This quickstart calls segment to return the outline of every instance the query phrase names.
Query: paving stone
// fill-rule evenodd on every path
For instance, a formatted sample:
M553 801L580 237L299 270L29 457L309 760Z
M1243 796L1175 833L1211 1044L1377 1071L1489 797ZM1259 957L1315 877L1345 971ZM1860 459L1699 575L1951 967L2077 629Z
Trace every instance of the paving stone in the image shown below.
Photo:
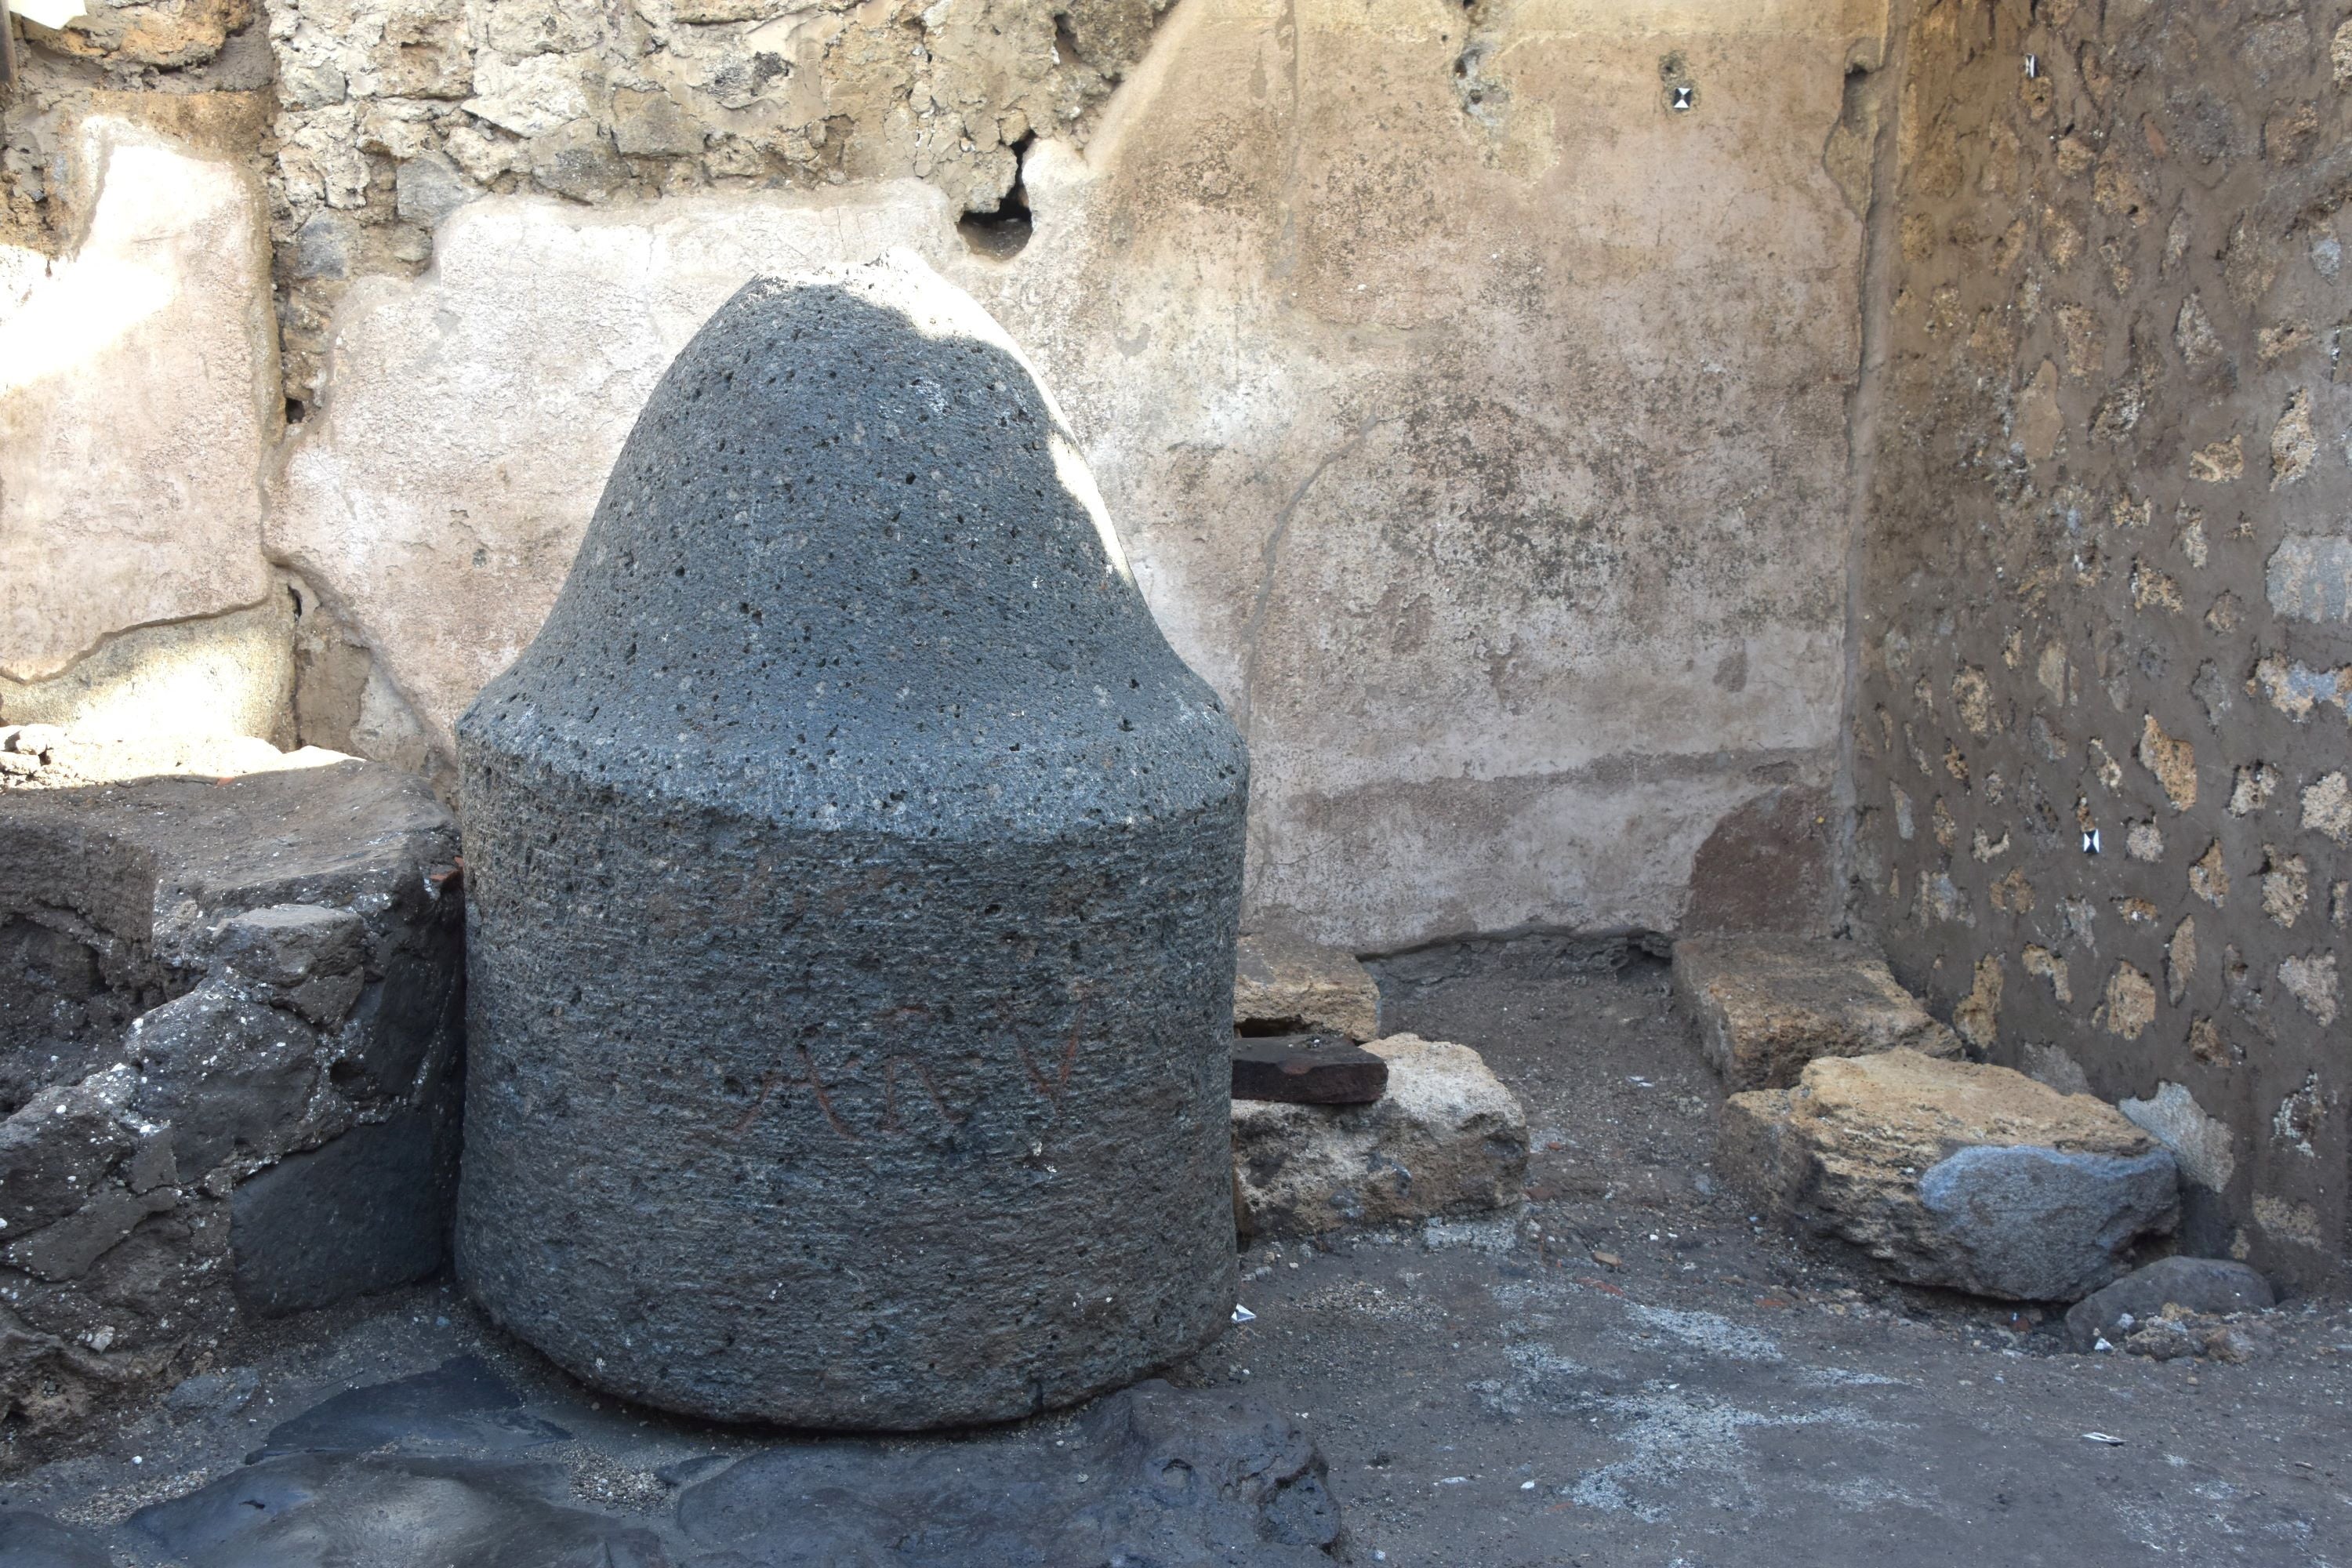
M112 1568L114 1559L102 1540L88 1531L61 1523L44 1515L25 1510L0 1508L0 1568Z
M468 1101L458 1272L499 1321L590 1384L659 1407L724 1418L893 1430L1025 1415L1116 1387L1223 1332L1234 1293L1224 1108L1247 785L1244 747L1216 694L1173 654L1133 583L1069 431L1015 347L976 304L908 256L801 283L755 280L709 320L674 363L628 437L560 601L529 650L482 692L460 726L470 925Z
M451 1447L509 1449L566 1438L566 1431L521 1411L521 1399L478 1357L468 1354L451 1358L434 1370L391 1382L345 1390L273 1428L255 1458L313 1452L364 1452L390 1447L411 1454Z
M2168 1305L2176 1305L2190 1312L2217 1317L2244 1311L2267 1310L2276 1304L2275 1295L2268 1280L2258 1270L2234 1260L2175 1256L2157 1260L2104 1286L2072 1307L2064 1317L2069 1342L2077 1351L2090 1351L2102 1336L2117 1342L2127 1331L2122 1322L2127 1315L2137 1324L2158 1317Z
M1328 1568L1341 1523L1315 1446L1296 1422L1258 1402L1218 1391L1185 1391L1154 1379L1101 1401L1060 1447L1040 1431L909 1447L840 1442L779 1447L743 1459L683 1490L677 1509L680 1531L704 1552L683 1557L684 1568L1008 1568L1012 1565L1151 1564L1178 1568Z
M382 1454L303 1453L248 1465L189 1495L142 1510L131 1517L128 1531L189 1568L670 1568L671 1560L653 1530L570 1506L570 1479L558 1465L522 1461Z
M1350 953L1279 931L1261 931L1244 935L1238 943L1234 1007L1235 1029L1251 1036L1330 1032L1361 1043L1379 1037L1380 992L1370 973Z
M1902 1047L1937 1058L1960 1058L1962 1042L1896 982L1882 959L1852 942L1774 935L1684 938L1674 948L1674 983L1698 1026L1703 1051L1734 1090L1789 1087L1816 1057L1852 1057Z
M1893 1279L2016 1300L2074 1301L2122 1273L2136 1242L2171 1232L2179 1214L2179 1172L2171 1153L2104 1102L2084 1095L2064 1095L2008 1068L1937 1059L1899 1050L1859 1058L1821 1058L1806 1067L1795 1088L1737 1093L1726 1103L1716 1158L1719 1173L1760 1207L1805 1228L1860 1247Z
M1307 1235L1349 1226L1495 1210L1523 1202L1528 1144L1526 1120L1517 1101L1468 1047L1399 1034L1363 1047L1388 1066L1386 1092L1369 1105L1291 1104L1235 1100L1231 1115L1240 1222L1248 1235Z
M1237 1037L1233 1048L1233 1095L1235 1100L1315 1104L1369 1104L1378 1100L1384 1090L1389 1071L1384 1060L1335 1034Z

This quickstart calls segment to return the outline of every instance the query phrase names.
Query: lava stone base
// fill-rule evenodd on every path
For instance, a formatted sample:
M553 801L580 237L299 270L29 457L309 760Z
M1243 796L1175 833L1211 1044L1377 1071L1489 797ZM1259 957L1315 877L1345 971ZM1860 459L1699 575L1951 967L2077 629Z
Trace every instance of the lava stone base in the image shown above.
M1237 796L1208 816L1045 844L926 846L866 835L791 834L755 821L637 815L551 773L476 754L467 775L473 1058L459 1226L461 1275L497 1319L586 1382L652 1405L715 1416L827 1427L902 1429L1024 1416L1119 1386L1204 1344L1223 1331L1235 1298L1225 1057L1243 823Z

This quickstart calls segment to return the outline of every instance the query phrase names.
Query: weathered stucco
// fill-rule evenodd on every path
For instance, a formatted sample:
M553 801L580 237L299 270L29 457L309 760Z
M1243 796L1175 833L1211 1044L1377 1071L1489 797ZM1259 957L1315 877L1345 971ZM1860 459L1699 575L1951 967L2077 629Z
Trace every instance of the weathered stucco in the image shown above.
M2346 538L2352 504L2345 200L2352 195L2352 23L2341 0L2190 5L2140 0L1990 5L1937 0L1917 7L1900 122L1900 184L1884 215L1889 279L1881 426L1867 491L1856 713L1855 908L1885 939L1896 971L1995 1059L2115 1099L2172 1143L2191 1173L2187 1240L2305 1279L2333 1267L2346 1238L2347 1168L2342 958L2352 893L2345 695L2352 690Z
M275 353L259 184L236 163L190 153L121 120L96 116L80 123L74 168L89 184L86 228L58 256L0 241L0 679L17 683L54 676L111 633L143 624L211 615L260 602L270 585L260 541L263 462L278 434Z
M1872 47L1868 9L1685 7L1672 14L1533 4L1471 19L1435 0L1326 7L1186 0L1086 151L1040 142L1024 173L1034 236L1009 260L966 250L951 197L915 182L821 195L701 195L598 210L539 198L487 199L446 219L424 277L357 283L344 300L327 395L290 449L269 543L344 611L435 734L536 629L637 401L693 325L743 278L912 244L982 297L1031 350L1071 412L1153 605L1181 650L1231 699L1255 746L1252 912L1365 951L1523 924L1674 927L1708 831L1743 804L1828 782L1842 669L1844 389L1853 363L1860 229L1822 153L1843 113L1848 50ZM1699 85L1699 110L1672 110L1667 59Z

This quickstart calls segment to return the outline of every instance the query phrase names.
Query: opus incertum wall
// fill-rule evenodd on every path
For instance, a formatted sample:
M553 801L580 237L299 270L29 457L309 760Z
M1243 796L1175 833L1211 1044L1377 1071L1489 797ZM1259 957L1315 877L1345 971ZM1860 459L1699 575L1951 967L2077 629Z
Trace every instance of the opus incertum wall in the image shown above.
M755 280L710 320L674 363L627 441L557 607L530 650L483 692L460 726L471 921L472 1059L459 1237L461 1271L494 1316L581 1377L628 1398L719 1417L895 1429L1021 1415L1117 1385L1207 1341L1234 1301L1226 1054L1247 776L1244 746L1215 695L1171 651L1141 601L1059 414L1001 328L920 263L903 257L799 286Z

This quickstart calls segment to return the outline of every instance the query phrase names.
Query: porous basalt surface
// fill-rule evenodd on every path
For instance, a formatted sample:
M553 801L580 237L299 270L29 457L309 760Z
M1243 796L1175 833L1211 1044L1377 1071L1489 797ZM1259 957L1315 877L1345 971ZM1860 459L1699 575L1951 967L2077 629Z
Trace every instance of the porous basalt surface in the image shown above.
M445 895L457 844L455 826L419 778L348 761L227 778L150 778L115 784L0 792L0 1463L22 1460L87 1431L111 1407L185 1371L242 1321L326 1303L427 1274L441 1264L455 1181L462 971L456 899Z
M1123 1384L1217 1333L1234 1302L1225 1106L1246 762L1219 700L1169 649L1136 592L1060 416L1000 328L919 263L901 259L806 285L749 284L681 353L630 436L556 611L522 659L487 689L462 723L476 1059L458 1247L469 1286L501 1321L590 1383L653 1405L722 1417L887 1429L1013 1416Z

